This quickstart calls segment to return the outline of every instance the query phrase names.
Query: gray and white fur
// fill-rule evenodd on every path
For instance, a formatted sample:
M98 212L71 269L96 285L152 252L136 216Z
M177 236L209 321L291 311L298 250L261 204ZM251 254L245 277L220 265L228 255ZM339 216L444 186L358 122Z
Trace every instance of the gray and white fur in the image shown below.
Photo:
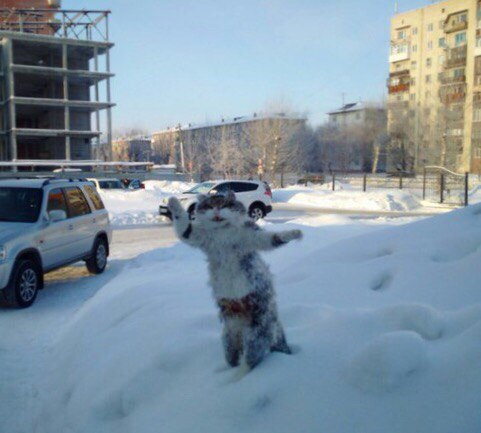
M196 207L195 220L191 221L188 214L176 198L170 198L169 205L176 233L181 240L194 247L199 248L207 255L210 280L214 297L220 309L220 316L224 326L222 340L227 363L233 367L241 364L250 369L259 364L267 353L274 351L290 354L291 350L287 343L278 315L272 278L269 268L257 252L275 249L293 240L302 238L301 230L293 230L276 233L264 231L248 217L245 207L236 200L232 192L226 196L200 196Z

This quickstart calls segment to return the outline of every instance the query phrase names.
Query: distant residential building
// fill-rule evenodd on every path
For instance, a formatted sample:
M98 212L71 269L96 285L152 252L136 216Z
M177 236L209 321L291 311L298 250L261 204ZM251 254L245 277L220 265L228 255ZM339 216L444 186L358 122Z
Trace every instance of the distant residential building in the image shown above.
M388 98L388 126L392 139L392 154L398 156L391 162L400 169L420 171L426 165L440 165L459 172L470 171L479 172L481 166L481 2L473 0L450 0L427 5L422 8L395 15L391 22L391 49L389 59Z
M262 140L288 140L291 132L300 127L305 125L307 119L303 116L280 113L268 113L256 114L249 116L242 116L231 119L223 119L219 121L202 124L195 124L179 125L156 132L152 134L153 159L162 164L174 164L181 170L206 176L213 171L212 162L217 156L216 151L221 145L226 143L234 149L248 149ZM258 160L254 159L251 163L257 168Z
M329 170L352 171L386 171L386 136L387 116L386 109L382 106L360 102L346 104L339 108L328 113L328 124L332 131L332 139L324 153L327 160L325 164Z
M378 107L372 104L368 104L361 102L356 102L354 103L348 103L337 109L328 113L329 119L329 124L333 126L350 128L350 127L363 125L375 118L386 119L386 109L383 107Z
M152 150L151 142L152 140L150 136L137 136L135 137L126 137L117 139L112 142L112 152L114 160L136 162L151 162Z

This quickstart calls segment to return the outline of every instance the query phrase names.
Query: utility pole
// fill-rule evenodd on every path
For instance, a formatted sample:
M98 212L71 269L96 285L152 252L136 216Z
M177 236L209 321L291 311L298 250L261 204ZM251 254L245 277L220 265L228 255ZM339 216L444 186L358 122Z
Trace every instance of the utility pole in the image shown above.
M182 139L181 129L181 125L180 122L177 126L177 139L179 144L180 156L180 163L182 171L183 172L185 172L185 166L184 151L184 147Z

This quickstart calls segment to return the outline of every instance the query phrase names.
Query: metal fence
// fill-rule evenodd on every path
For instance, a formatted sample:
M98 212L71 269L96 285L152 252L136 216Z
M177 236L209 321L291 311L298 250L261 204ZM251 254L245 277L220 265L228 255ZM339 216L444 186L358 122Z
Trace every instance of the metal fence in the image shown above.
M481 176L467 173L463 174L458 174L441 167L426 167L423 173L417 175L402 173L388 174L354 173L333 172L328 174L315 174L311 173L295 177L290 174L288 182L306 185L310 183L322 184L333 191L347 188L360 190L365 192L373 190L386 189L394 189L405 190L420 199L435 203L460 206L467 206L469 202L469 192L478 185L481 189ZM275 183L280 185L279 181Z

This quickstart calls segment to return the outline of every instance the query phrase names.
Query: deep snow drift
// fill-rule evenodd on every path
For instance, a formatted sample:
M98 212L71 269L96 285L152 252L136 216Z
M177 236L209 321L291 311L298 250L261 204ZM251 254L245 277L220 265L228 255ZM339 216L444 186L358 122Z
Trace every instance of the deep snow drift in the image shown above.
M430 433L480 433L481 423L481 205L407 225L387 229L329 244L324 238L329 229L296 224L266 225L267 229L302 228L306 234L303 244L293 244L266 256L276 277L280 314L295 355L274 354L239 382L232 381L236 371L225 367L220 341L220 326L207 283L206 264L201 253L180 244L139 256L92 298L67 323L50 355L51 360L38 387L33 427L26 430L40 433L63 432L187 432L225 433L229 432Z
M335 209L361 210L368 211L409 211L419 209L421 205L420 201L409 192L405 190L389 189L374 189L364 192L358 188L353 188L348 184L338 184L336 190L332 192L330 183L325 185L295 186L290 186L284 189L274 190L273 198L275 202L295 204L296 205Z

